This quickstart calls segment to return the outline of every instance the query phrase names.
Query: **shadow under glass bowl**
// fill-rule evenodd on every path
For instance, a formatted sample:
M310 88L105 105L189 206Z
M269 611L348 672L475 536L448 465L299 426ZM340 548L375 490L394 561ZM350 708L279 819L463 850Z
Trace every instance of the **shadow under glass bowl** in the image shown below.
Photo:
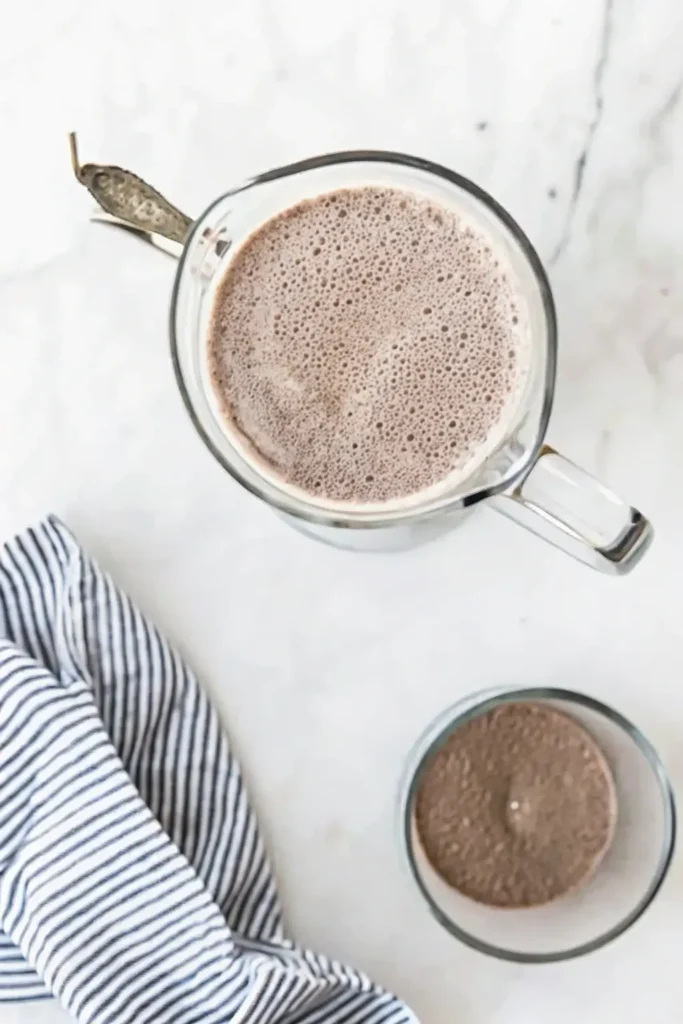
M475 693L445 711L431 724L410 753L399 796L400 845L411 874L433 915L451 934L474 949L499 958L522 963L548 963L575 958L603 947L630 928L653 901L667 874L675 847L676 813L672 787L657 752L643 734L617 711L582 693L554 688L505 688ZM521 909L492 908L464 896L441 879L426 858L415 824L414 807L422 776L432 757L459 726L507 702L540 702L571 716L593 736L605 755L614 777L618 801L617 821L613 842L594 875L584 886L545 906Z

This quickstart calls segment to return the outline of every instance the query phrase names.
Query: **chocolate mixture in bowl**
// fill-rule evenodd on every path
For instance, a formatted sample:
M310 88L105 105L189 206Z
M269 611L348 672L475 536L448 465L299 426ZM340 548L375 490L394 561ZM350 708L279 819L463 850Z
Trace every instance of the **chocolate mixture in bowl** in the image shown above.
M594 875L614 836L617 809L615 783L603 753L588 732L571 717L547 705L520 701L501 705L459 726L427 763L415 801L415 821L423 849L433 868L446 882L465 895L487 905L509 908L533 907L548 903L585 884Z

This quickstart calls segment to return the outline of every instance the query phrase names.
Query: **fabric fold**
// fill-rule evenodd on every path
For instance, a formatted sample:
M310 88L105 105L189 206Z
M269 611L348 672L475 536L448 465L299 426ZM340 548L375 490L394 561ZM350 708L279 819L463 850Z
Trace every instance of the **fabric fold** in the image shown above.
M95 1024L219 1024L407 1024L416 1020L403 1003L372 984L364 974L296 946L285 936L275 884L240 775L216 715L187 666L134 606L83 552L64 525L52 517L0 549L0 953L0 1000L57 997L79 1021Z

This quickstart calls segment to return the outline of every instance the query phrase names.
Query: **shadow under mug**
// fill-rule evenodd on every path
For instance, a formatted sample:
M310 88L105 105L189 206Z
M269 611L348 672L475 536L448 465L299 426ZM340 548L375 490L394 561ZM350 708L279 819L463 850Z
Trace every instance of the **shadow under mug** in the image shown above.
M170 311L172 356L178 384L190 417L203 441L230 475L306 533L334 545L369 550L393 550L416 544L451 529L470 508L483 501L554 545L595 568L618 576L632 570L648 548L654 534L650 522L638 511L545 443L555 384L557 339L556 317L550 285L537 253L514 219L485 191L455 172L422 159L383 151L357 151L323 155L261 174L220 196L194 223L138 177L117 167L79 164L72 135L72 152L75 175L86 185L105 211L95 218L125 228L179 258ZM209 378L206 351L208 326L216 288L235 252L260 225L295 203L337 189L370 184L414 192L432 201L465 212L506 256L527 305L532 345L532 364L525 393L501 443L471 475L445 492L404 502L400 507L346 510L313 496L291 490L273 473L252 461L226 428Z

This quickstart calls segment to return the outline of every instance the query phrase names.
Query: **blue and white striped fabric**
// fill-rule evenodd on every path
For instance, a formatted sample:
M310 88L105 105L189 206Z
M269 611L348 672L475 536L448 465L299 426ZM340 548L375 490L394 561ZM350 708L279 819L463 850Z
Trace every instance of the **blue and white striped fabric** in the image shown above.
M15 1001L57 996L80 1023L96 1024L416 1024L412 1012L357 971L300 948L285 937L274 883L240 776L216 716L188 668L134 606L88 558L62 523L52 517L0 549L0 929L0 999Z

